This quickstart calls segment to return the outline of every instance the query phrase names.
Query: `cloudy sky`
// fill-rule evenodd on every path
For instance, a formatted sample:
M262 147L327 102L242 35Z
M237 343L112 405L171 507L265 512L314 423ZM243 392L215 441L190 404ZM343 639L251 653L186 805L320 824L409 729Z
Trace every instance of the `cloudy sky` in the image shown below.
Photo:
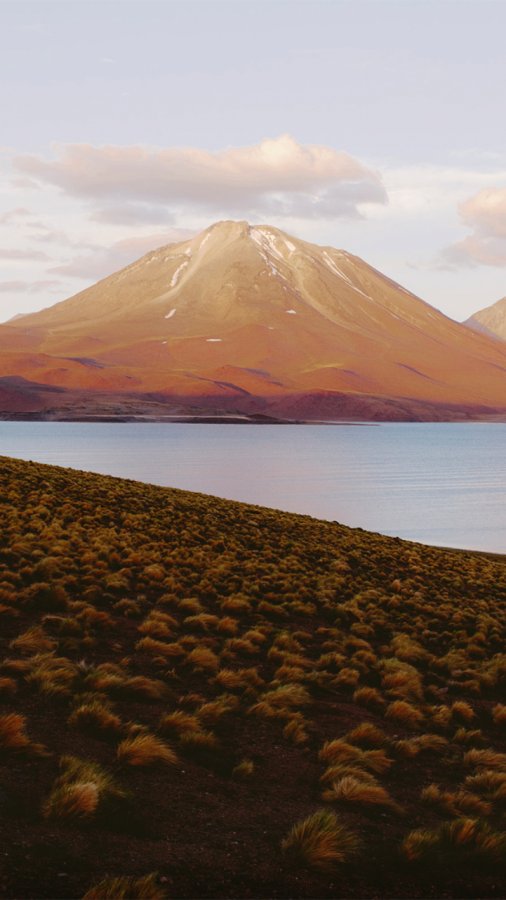
M222 218L271 223L303 239L351 250L458 321L506 294L506 52L506 0L130 0L0 0L0 320L58 302L159 245L186 237Z

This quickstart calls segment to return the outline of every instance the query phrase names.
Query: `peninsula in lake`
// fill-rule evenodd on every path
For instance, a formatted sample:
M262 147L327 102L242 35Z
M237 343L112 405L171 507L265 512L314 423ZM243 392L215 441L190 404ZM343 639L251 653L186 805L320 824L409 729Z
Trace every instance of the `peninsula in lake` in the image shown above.
M18 316L0 327L0 413L4 418L209 417L242 416L251 419L328 421L346 419L433 421L506 417L506 344L480 313L466 324L457 323L347 251L304 242L271 226L251 226L245 221L222 221L191 239L155 249L134 263L68 299L39 312Z

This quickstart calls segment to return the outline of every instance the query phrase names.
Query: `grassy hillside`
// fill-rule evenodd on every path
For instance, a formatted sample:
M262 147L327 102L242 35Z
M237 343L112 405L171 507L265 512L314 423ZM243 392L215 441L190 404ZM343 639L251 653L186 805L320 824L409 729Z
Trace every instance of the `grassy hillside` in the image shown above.
M0 460L0 895L7 897L137 898L209 897L501 897L506 866L506 657L505 653L506 565L482 555L433 549L312 519L183 492L4 458Z

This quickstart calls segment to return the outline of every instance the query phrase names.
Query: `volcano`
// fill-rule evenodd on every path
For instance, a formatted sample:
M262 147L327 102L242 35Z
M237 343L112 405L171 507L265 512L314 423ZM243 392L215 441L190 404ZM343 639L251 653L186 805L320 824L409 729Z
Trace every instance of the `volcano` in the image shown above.
M7 413L28 408L37 416L103 411L168 414L253 414L315 420L345 417L384 419L450 419L502 414L506 411L506 345L451 320L353 254L303 241L270 226L227 221L216 223L190 240L161 247L89 288L43 311L18 317L0 327L0 405L4 394L9 397Z

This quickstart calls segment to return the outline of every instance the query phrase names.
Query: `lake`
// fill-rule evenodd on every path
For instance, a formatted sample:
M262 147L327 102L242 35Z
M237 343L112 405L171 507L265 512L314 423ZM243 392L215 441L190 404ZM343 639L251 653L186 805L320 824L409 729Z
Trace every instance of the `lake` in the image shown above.
M305 514L430 544L506 553L506 423L388 423L377 425L266 425L58 423L38 422L0 422L0 455L15 457L166 485Z

